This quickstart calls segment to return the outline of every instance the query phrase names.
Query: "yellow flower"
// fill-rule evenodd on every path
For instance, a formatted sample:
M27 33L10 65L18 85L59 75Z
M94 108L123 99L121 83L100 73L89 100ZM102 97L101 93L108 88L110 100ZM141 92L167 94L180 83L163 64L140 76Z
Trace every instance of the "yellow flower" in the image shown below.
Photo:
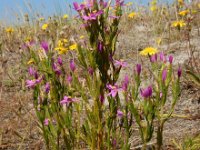
M66 15L65 13L63 16L63 19L67 19L68 17L67 13Z
M198 3L198 8L200 8L200 3Z
M68 41L67 39L63 39L63 41L65 44L69 42Z
M28 65L34 63L34 59L32 57L27 63Z
M32 38L28 36L28 37L25 38L25 41L26 43L31 42Z
M59 54L64 54L69 50L67 48L60 46L62 47L56 47L55 50L57 50Z
M151 5L157 5L157 0L152 0Z
M7 27L5 31L8 33L13 33L14 31L15 30L11 27L8 27L8 29Z
M146 48L140 52L140 56L141 55L145 56L150 55L150 56L155 54L158 53L158 50L152 47L148 47Z
M57 41L59 42L57 43L58 47L63 47L64 45L65 44L69 41L66 39L61 39Z
M61 41L63 40L58 40L58 44L57 42L58 47L61 47L65 44Z
M42 21L46 20L42 17L38 19L40 20L38 21Z
M157 6L154 5L150 7L150 10L153 12L157 10Z
M178 4L181 5L185 4L184 3L184 0L178 0Z
M182 16L186 16L190 11L188 10L184 10L178 13L180 14L178 15Z
M83 39L85 37L82 35L78 38Z
M136 14L135 12L131 12L128 16L129 18L133 18L137 15Z
M182 20L178 21L174 21L172 24L173 27L177 27L180 28L186 26L186 23Z
M133 2L129 2L128 1L127 6L129 6L133 5Z
M42 26L42 30L46 30L48 28L48 24L43 24Z
M197 10L192 10L192 14L196 14L197 12Z
M77 48L77 44L76 43L72 45L68 48L71 50L76 50Z

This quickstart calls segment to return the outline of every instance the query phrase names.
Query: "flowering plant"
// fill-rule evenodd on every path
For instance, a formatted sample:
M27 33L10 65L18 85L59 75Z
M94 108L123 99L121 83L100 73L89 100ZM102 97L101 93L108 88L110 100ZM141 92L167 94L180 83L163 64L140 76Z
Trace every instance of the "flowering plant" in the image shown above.
M58 40L56 48L47 42L40 43L40 50L36 51L31 46L30 50L32 62L28 70L30 77L26 82L27 87L34 90L33 95L35 111L39 120L39 126L42 131L48 149L60 149L63 144L66 149L80 149L82 143L91 149L130 149L130 138L133 132L132 128L134 121L138 124L141 137L145 149L147 142L150 141L153 135L155 126L155 120L159 121L157 135L159 149L162 144L162 133L164 124L169 118L173 112L177 100L180 93L179 83L181 74L181 69L178 70L178 79L174 76L172 67L173 57L169 55L169 62L163 53L160 53L160 61L157 60L157 49L150 47L141 52L141 55L149 56L152 68L151 69L152 80L147 77L143 78L144 71L141 64L137 64L133 78L127 75L124 78L121 84L118 81L121 69L129 65L123 60L118 60L115 58L116 44L119 33L119 24L122 13L122 8L125 2L120 0L115 0L115 3L93 0L89 0L85 3L80 4L73 2L74 9L78 12L78 17L83 24L82 26L87 33L89 41L75 43L66 39ZM171 85L173 97L171 108L168 113L163 109L168 99L168 93ZM65 53L71 54L72 58L66 63L64 60ZM144 86L148 81L152 81L148 86ZM115 11L110 11L111 5ZM69 42L74 43L70 46Z

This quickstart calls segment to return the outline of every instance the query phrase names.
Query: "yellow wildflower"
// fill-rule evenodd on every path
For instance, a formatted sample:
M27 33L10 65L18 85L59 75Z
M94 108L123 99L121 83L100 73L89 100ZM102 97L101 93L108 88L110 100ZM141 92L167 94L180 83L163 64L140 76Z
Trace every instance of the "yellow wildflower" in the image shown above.
M152 0L151 3L151 5L157 5L157 0Z
M186 23L182 20L178 21L174 21L172 24L173 27L177 27L180 28L186 26Z
M42 17L38 19L40 20L38 21L42 21L46 20Z
M196 14L197 12L197 10L192 10L192 14Z
M157 6L154 5L150 7L150 10L153 12L157 10Z
M63 41L65 44L69 41L67 39L63 39Z
M58 44L57 42L58 47L61 47L65 44L61 41L63 40L58 40Z
M26 43L31 42L32 38L28 36L28 37L25 38L25 41Z
M150 55L150 56L155 54L158 53L158 50L152 47L148 47L146 48L140 52L140 56L141 55L145 56Z
M69 41L66 39L62 39L57 41L59 42L57 43L58 47L63 47L64 45L65 44Z
M66 15L65 13L63 16L63 19L67 19L68 17L67 13Z
M42 26L42 30L46 30L48 28L48 24L43 24Z
M78 38L83 39L85 37L82 35Z
M71 50L76 50L77 48L77 44L76 43L72 45L68 48Z
M28 65L34 63L34 59L32 57L27 63Z
M127 6L129 6L133 5L133 2L129 2L128 1Z
M56 47L55 50L57 50L59 54L65 54L68 50L68 49L62 46L58 47Z
M5 31L8 33L13 33L14 31L15 30L11 27L8 27L8 29L7 27Z
M133 18L137 15L136 14L135 12L131 12L128 16L129 18Z
M200 8L200 3L198 3L198 8Z
M178 4L181 5L185 4L184 3L184 0L178 0Z
M178 15L182 16L186 16L190 11L188 10L184 10L178 13L180 14Z

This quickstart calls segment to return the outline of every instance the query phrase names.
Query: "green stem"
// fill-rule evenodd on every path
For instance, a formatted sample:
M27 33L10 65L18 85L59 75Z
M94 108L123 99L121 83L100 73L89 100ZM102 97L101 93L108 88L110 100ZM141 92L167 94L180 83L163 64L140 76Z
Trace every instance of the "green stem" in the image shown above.
M143 145L142 150L146 150L147 146L146 142L144 142Z
M163 142L163 133L164 121L160 122L162 123L159 123L158 127L157 136L157 150L160 150L162 146Z

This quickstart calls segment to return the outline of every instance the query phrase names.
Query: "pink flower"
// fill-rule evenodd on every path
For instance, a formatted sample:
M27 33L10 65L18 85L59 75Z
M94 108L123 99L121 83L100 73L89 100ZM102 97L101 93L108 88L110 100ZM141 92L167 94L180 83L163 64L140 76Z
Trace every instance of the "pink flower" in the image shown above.
M84 9L85 9L85 5L83 4L82 3L79 7L79 4L76 2L73 3L74 8L76 11L80 11Z
M160 94L160 99L161 99L163 95L161 91Z
M50 85L51 84L47 83L45 85L45 92L48 93L49 93L50 89Z
M35 68L29 67L28 72L30 76L36 75L34 74L37 72L33 69Z
M61 75L61 70L57 64L55 63L53 63L52 67L55 72L58 76Z
M27 80L26 83L26 87L29 88L33 88L37 85L36 84L35 80Z
M96 20L98 16L101 16L99 15L103 14L103 10L99 10L98 12L91 13L87 15L83 15L82 18L86 21L91 20L89 21L93 20Z
M141 74L141 64L137 64L136 67L136 69L138 76Z
M124 6L124 0L115 0L116 6Z
M126 67L127 66L127 62L126 62L123 60L118 60L120 61L116 60L115 61L115 65L119 67Z
M49 125L49 119L47 117L44 121L44 125L47 126Z
M125 91L128 89L129 79L128 75L125 75L124 80L122 84L122 89Z
M177 72L178 78L180 78L182 74L182 70L180 66L179 67Z
M76 66L74 62L74 60L70 60L70 68L72 72L74 72L76 68Z
M64 96L64 99L60 101L60 104L64 105L65 104L69 105L69 104L73 102L77 102L77 100L74 100L76 99L69 97L71 96Z
M42 43L41 41L41 46L45 51L47 53L49 49L49 46L47 42L43 41Z
M122 111L118 109L117 112L117 116L121 118L122 116L123 118L123 112Z
M27 80L26 83L26 87L29 88L33 88L42 81L43 77L39 78L35 80Z
M155 62L157 61L157 54L155 54L150 57L150 61L154 63Z
M160 52L160 60L164 62L165 62L165 56L163 52Z
M103 51L103 46L102 41L99 41L98 44L98 51L101 52Z
M167 69L165 68L162 72L162 81L165 82L167 75Z
M110 94L113 98L116 97L116 96L121 89L121 87L120 89L117 85L111 86L113 85L107 85L107 87L110 91L111 92L107 95L110 96Z
M170 64L172 64L173 60L173 56L171 55L170 54L169 59Z
M104 95L100 95L99 97L99 101L100 100L102 104L104 103L105 99Z
M71 83L73 79L71 75L70 74L67 78L68 83L71 84Z
M119 16L110 15L109 18L114 19L119 19Z
M57 60L57 62L61 67L63 64L62 57L60 55Z
M141 89L140 92L142 97L147 98L151 97L152 95L152 87L150 86L145 89Z
M90 67L88 69L88 73L91 75L95 74L94 73L94 69Z

